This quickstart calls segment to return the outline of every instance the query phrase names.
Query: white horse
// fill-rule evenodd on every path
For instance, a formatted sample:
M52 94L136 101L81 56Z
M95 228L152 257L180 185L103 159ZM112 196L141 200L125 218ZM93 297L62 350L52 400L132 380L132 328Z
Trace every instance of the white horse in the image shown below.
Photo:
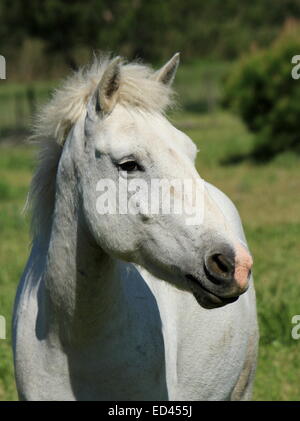
M186 213L178 214L152 213L135 203L137 212L99 214L96 204L99 194L96 187L99 180L109 179L117 183L120 178L130 180L141 179L149 185L153 179L190 179L198 190L200 177L195 168L196 147L188 137L172 125L163 114L172 101L172 82L180 59L178 53L157 72L139 63L125 63L120 58L96 60L88 69L76 73L59 89L41 113L36 125L36 136L41 142L41 160L33 180L29 197L33 214L33 243L31 253L17 292L14 314L14 353L16 382L20 400L234 400L250 399L256 363L258 335L254 287L250 269L252 264L238 213L230 200L216 188L205 182L201 197L204 208L203 220L198 224L186 224ZM181 192L171 188L171 196L183 199Z

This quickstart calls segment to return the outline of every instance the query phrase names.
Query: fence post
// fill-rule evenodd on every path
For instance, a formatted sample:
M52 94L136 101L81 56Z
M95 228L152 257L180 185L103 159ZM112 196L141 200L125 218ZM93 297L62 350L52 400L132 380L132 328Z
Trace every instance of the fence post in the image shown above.
M27 100L29 107L30 117L32 117L33 116L35 112L36 102L36 98L35 91L33 86L29 85L26 92Z
M23 117L24 115L23 110L24 112L22 105L23 101L22 100L23 98L21 93L16 93L15 96L15 120L16 118L15 125L16 129L19 129L23 127Z

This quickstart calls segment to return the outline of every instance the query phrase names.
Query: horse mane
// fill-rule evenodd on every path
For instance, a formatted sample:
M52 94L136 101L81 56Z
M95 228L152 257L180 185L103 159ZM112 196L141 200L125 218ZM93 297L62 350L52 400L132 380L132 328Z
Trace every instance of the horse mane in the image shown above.
M89 65L80 69L65 80L59 88L55 90L49 102L44 105L34 118L33 133L30 140L39 144L39 161L34 175L31 184L27 201L27 206L32 210L31 228L33 239L47 240L50 231L54 209L56 174L60 158L67 135L70 130L85 112L88 101L95 90L105 71L114 58L107 56L97 58ZM150 77L155 73L152 68L138 62L128 63L121 61L121 76L118 100L120 104L152 112L163 113L173 104L173 91L171 87Z

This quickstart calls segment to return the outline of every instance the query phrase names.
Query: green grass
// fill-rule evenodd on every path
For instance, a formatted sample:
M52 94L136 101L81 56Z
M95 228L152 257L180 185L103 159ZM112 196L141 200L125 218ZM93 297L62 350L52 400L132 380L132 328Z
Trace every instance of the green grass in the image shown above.
M198 171L205 179L220 188L232 199L239 209L251 250L254 256L254 274L257 293L257 304L261 337L258 365L254 391L254 400L299 400L300 396L299 368L300 364L299 342L291 339L291 319L294 314L300 314L299 286L300 261L299 256L300 216L300 201L298 200L300 188L299 169L300 157L289 153L283 154L267 164L257 165L247 159L235 161L228 159L237 154L246 156L251 148L253 138L238 119L229 114L217 111L201 114L196 112L197 106L188 104L194 104L192 92L185 100L185 111L178 112L171 117L173 122L191 136L200 150L197 162ZM11 333L10 328L12 308L15 291L29 252L29 221L21 214L33 169L34 149L28 146L4 146L0 146L0 270L0 314L6 316L8 329L7 340L0 340L0 400L11 400L17 398L14 384L11 348ZM183 73L179 82L181 91L189 77L195 77L195 73Z

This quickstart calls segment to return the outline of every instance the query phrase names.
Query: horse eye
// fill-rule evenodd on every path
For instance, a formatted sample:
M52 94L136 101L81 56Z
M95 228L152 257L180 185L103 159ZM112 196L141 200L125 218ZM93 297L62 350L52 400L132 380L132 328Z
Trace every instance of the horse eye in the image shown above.
M140 169L138 163L135 161L126 161L126 162L119 164L119 166L122 171L131 172L135 171Z

